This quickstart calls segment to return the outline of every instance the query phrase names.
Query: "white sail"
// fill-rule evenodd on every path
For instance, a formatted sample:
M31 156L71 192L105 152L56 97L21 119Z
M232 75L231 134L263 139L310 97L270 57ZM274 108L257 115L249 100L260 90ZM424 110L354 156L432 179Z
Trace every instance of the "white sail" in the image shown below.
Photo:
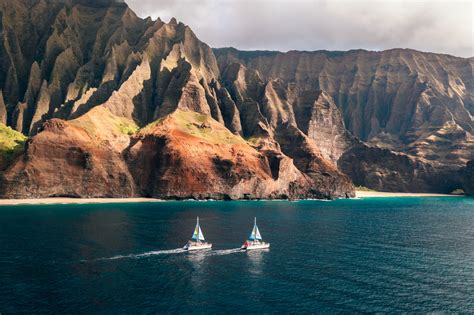
M257 226L255 226L255 239L258 240L262 240L262 238L259 230Z
M199 231L198 238L200 241L204 241L205 239L202 232L201 228L199 226Z

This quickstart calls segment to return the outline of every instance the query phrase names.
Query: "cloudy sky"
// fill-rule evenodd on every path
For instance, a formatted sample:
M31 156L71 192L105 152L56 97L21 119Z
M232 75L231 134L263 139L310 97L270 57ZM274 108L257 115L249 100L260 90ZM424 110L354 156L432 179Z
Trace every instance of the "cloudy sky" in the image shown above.
M434 0L428 1L408 0L180 0L130 0L126 1L142 18L149 16L167 21L173 16L191 27L200 39L213 47L234 47L245 50L254 50L258 49L287 51L292 49L301 50L346 50L360 48L371 50L380 50L392 48L410 48L467 57L474 56L474 9L472 0Z

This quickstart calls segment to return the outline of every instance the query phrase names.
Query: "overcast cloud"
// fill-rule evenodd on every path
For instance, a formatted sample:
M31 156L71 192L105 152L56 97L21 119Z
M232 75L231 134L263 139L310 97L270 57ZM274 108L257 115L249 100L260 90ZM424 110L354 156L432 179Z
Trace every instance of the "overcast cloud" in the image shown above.
M127 0L128 5L141 17L149 16L167 21L173 17L190 26L201 40L213 47L234 47L245 50L278 50L282 51L295 50L345 50L361 48L371 50L380 50L394 48L411 48L419 50L451 54L466 57L474 56L473 16L474 10L472 0L440 0L428 1L406 0L270 0Z

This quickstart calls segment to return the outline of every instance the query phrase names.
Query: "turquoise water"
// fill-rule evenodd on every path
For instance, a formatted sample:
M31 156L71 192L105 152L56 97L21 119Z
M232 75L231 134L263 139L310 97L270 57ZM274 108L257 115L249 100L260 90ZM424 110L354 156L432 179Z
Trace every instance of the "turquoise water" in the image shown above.
M187 313L258 312L474 312L474 198L419 198L377 199L360 200L281 202L173 202L146 204L28 206L0 207L0 313L132 313L165 312ZM214 250L203 253L183 253L180 249L192 235L197 214L207 239L214 244ZM238 249L251 230L254 216L258 217L259 226L264 239L271 243L271 250L263 252L242 252Z

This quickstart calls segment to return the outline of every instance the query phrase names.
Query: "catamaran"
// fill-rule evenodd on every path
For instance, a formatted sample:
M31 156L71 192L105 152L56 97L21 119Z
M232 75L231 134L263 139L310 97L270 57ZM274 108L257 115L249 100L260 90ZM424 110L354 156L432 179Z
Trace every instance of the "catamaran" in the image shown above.
M184 249L189 251L196 250L210 249L212 248L212 244L206 242L199 223L199 217L197 217L197 222L192 238L183 248Z
M270 247L270 243L263 242L262 239L261 235L256 222L256 217L254 221L254 226L248 240L245 241L241 248L241 249L246 250L263 249L267 249Z

